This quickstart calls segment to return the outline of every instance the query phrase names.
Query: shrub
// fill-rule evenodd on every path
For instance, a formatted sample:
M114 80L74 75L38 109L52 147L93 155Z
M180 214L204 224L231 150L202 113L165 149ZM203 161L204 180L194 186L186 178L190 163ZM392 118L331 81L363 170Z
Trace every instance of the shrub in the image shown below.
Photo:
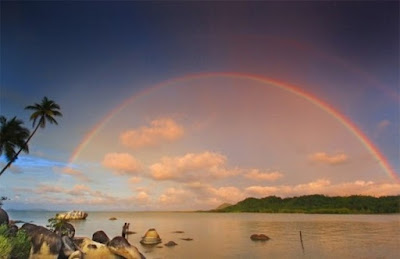
M21 230L18 231L15 236L9 235L8 227L5 225L0 225L0 259L16 258L19 259L29 258L30 251L31 247L31 243L29 238L25 231Z
M13 247L10 241L7 237L3 236L0 235L0 258L2 259L6 259L10 258L11 252Z

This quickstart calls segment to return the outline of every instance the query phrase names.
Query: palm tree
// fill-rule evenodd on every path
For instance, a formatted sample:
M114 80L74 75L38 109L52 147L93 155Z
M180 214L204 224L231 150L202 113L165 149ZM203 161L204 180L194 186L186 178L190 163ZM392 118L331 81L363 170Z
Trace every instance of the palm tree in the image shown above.
M45 128L47 121L52 124L58 124L54 117L60 116L61 118L62 114L60 111L60 106L53 101L44 96L40 104L36 103L32 105L25 107L25 109L33 111L29 119L33 121L32 127L35 127L32 133L26 141L25 145L27 148L27 144L36 132L39 127ZM9 161L7 165L4 167L0 173L0 176L11 164L18 156L22 150L22 147L14 156L13 160ZM38 122L36 126L37 120Z
M5 156L8 163L5 168L9 167L17 158L18 154L22 151L28 153L29 151L27 144L27 140L30 134L29 130L22 126L23 122L15 117L8 121L4 116L0 116L0 157L4 153ZM18 153L15 149L19 148ZM0 174L4 171L4 169Z

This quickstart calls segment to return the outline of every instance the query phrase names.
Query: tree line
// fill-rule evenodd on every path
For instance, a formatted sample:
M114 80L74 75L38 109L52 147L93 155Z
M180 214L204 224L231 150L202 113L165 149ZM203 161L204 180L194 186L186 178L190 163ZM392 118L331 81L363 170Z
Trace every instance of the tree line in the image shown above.
M234 205L213 211L220 212L253 212L276 213L310 213L333 214L368 214L391 213L400 213L400 195L394 196L388 196L376 197L359 195L345 196L336 196L332 197L323 195L305 195L305 196L285 198L281 198L276 196L271 196L263 198L247 198Z

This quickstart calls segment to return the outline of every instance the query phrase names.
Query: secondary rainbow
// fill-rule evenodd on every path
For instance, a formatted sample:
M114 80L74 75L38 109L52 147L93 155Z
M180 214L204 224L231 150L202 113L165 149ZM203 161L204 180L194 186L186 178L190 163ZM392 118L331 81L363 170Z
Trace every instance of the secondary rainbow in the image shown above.
M121 111L129 104L138 98L171 84L181 83L186 81L207 78L222 77L252 80L274 86L303 98L328 113L349 130L365 147L378 161L380 165L387 174L396 181L400 183L400 179L385 157L374 144L352 121L329 104L321 100L309 93L296 86L272 79L256 75L239 73L204 73L202 74L193 74L164 81L151 87L128 98L115 108L106 114L104 118L97 123L85 136L73 153L69 160L69 164L73 164L80 154L92 139L109 121L113 116Z

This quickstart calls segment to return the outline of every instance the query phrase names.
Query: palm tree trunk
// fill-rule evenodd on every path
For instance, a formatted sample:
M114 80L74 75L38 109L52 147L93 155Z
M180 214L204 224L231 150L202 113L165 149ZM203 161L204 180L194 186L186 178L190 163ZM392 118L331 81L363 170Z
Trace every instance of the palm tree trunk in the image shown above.
M8 162L5 167L1 170L0 175L1 176L6 169L11 166L12 163L17 159L18 155L22 152L23 148L20 148L18 152L14 155L13 159ZM32 133L28 138L25 143L24 146L27 146L28 143L33 136L36 132L38 129L40 125L40 123L38 123L36 127Z

